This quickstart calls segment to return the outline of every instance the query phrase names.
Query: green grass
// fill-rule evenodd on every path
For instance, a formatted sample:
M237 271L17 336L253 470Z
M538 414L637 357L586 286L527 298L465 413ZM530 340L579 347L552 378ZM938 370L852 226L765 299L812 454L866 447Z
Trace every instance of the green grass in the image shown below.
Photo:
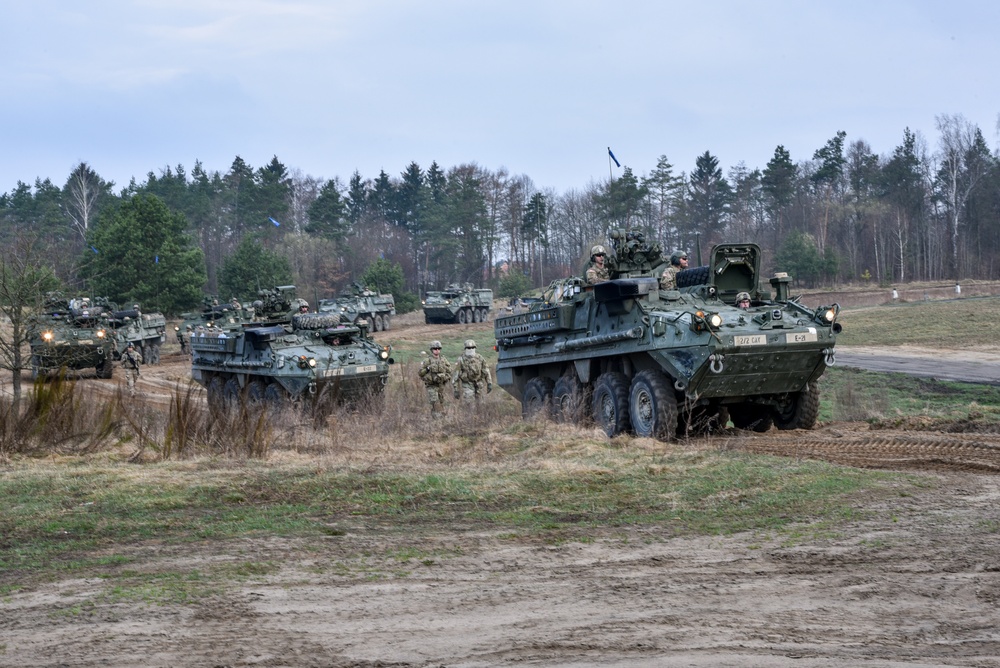
M953 349L974 348L985 345L995 346L1000 339L1000 297L976 297L942 301L914 302L856 309L845 309L838 318L844 328L837 341L841 345L898 346L907 345Z
M855 512L850 498L861 490L877 487L887 474L843 468L822 463L724 453L705 455L662 455L651 468L647 457L625 454L615 465L580 473L524 472L508 473L440 472L436 474L320 472L310 469L233 468L208 472L172 471L170 465L156 465L156 483L124 465L75 472L56 465L12 473L0 478L0 503L4 509L0 549L0 586L12 587L22 578L107 573L126 580L139 598L176 600L180 595L167 586L176 580L137 579L124 548L153 544L182 544L276 536L328 540L339 535L333 528L359 519L398 534L453 525L456 521L541 541L584 538L612 527L661 524L666 534L722 534L750 529L776 529L797 521L851 518ZM267 575L273 563L241 563L210 575L212 580ZM440 556L402 548L390 558L400 562L432 561ZM183 596L200 589L181 576Z

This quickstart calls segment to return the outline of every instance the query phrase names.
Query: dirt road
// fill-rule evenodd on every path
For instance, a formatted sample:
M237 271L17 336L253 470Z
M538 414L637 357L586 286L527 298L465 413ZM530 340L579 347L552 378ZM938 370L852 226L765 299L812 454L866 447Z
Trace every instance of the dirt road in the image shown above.
M597 533L592 541L542 545L509 537L473 521L427 529L377 525L344 518L343 534L302 542L273 540L162 546L152 541L124 549L135 561L128 567L151 573L183 573L248 562L275 564L274 573L238 583L206 600L180 604L138 604L109 597L103 579L66 578L0 598L0 666L374 666L469 668L487 666L744 666L809 668L835 666L1000 666L1000 446L1000 435L970 424L958 434L927 422L888 431L860 423L835 423L810 432L741 433L664 447L729 449L909 471L919 482L889 500L858 500L858 520L837 529L803 526L797 531L689 538L672 537L669 527L617 528ZM185 378L186 360L168 355L161 366L143 369L144 390L165 397ZM416 323L409 330L399 322L386 336L432 338L462 335Z

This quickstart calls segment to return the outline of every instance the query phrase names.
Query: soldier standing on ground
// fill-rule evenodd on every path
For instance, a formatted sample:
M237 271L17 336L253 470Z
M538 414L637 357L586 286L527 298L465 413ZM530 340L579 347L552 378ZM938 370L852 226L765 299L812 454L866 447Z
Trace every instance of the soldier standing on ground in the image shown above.
M180 346L182 354L187 354L187 344L185 338L185 332L181 330L179 326L175 326L176 336L178 342ZM190 325L188 325L187 330L191 329Z
M587 283L592 285L598 283L610 280L610 272L605 264L606 254L606 249L601 245L592 246L591 259L593 266L587 269L585 277Z
M455 365L452 380L454 387L454 395L456 399L461 397L466 401L479 400L486 394L492 391L492 378L488 363L476 350L476 342L470 339L465 341L465 353L458 360Z
M135 388L135 384L140 374L139 367L143 361L141 354L135 348L132 342L129 342L124 353L122 353L121 360L121 364L125 372L126 384L131 397L135 397L136 392Z
M663 272L659 280L659 288L662 290L677 290L676 275L681 271L688 268L688 256L686 251L676 249L670 257L670 264Z
M447 359L441 354L441 342L436 340L430 343L430 357L422 361L418 374L425 384L428 400L431 406L431 413L433 417L439 417L443 415L443 411L445 398L444 389L451 378L451 366Z

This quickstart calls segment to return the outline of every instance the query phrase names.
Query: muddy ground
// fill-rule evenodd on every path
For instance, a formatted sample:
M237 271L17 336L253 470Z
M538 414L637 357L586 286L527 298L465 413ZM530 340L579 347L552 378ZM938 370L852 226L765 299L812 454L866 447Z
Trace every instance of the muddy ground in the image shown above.
M270 575L234 583L225 593L184 605L107 602L72 613L107 587L103 580L66 578L0 598L0 666L396 666L400 667L559 666L746 666L811 668L821 666L1000 666L1000 435L974 427L956 431L916 420L900 429L874 429L863 423L829 423L812 432L773 432L669 447L721 447L793 457L816 457L846 465L905 470L921 482L889 500L858 499L861 520L835 530L746 534L718 537L672 537L669 531L650 526L610 530L588 542L532 545L470 522L420 529L345 521L340 534L309 542L269 540L178 547L146 544L130 549L134 569L151 571L184 571L227 562L272 562L281 566ZM143 391L164 397L187 376L186 359L166 354L163 365L143 369ZM390 340L460 337L461 333L399 318L392 331L378 335ZM423 556L399 560L404 549Z

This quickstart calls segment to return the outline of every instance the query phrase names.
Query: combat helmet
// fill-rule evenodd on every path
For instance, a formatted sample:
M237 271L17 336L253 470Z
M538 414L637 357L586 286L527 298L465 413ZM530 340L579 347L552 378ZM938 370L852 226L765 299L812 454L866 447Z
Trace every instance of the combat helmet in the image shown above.
M603 245L597 244L592 247L591 252L591 257L598 255L607 255L607 251Z
M430 342L430 346L429 347L431 350L436 349L441 349L442 347L441 342L438 340L434 340Z
M673 252L670 257L670 261L671 265L676 266L680 266L680 259L685 259L689 256L685 250L678 249Z
M467 349L474 349L477 347L475 341L471 339L467 339L466 341L465 339L464 347Z

